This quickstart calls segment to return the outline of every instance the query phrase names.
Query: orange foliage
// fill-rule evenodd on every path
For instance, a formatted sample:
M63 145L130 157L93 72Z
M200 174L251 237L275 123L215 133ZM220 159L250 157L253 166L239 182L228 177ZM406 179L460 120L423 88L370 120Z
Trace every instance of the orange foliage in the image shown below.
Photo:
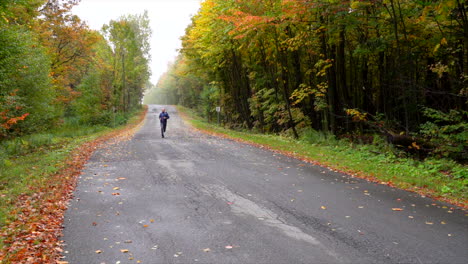
M89 29L87 25L76 16L71 14L71 8L79 2L77 1L69 1L65 2L50 0L44 7L42 12L44 17L40 20L37 29L42 44L46 47L51 58L51 76L59 94L57 101L61 103L67 104L79 95L73 90L78 85L85 74L87 66L90 64L94 55L93 46L99 39L99 34Z

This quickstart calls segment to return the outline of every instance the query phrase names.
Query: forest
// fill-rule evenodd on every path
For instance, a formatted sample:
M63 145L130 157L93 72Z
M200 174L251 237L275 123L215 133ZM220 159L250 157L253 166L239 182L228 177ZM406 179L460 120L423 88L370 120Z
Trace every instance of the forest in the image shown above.
M39 133L69 125L80 126L115 126L125 122L131 112L141 107L141 101L150 76L149 61L149 39L151 32L147 13L139 15L127 15L111 21L99 31L92 30L78 17L71 12L73 7L78 4L80 0L1 0L0 5L0 143L34 133Z
M365 143L372 140L373 135L378 135L410 152L414 152L423 157L428 155L452 158L463 162L467 162L468 118L467 106L468 92L468 31L467 2L459 0L355 0L349 1L323 0L205 0L181 39L183 47L178 58L147 96L146 102L178 104L191 108L209 120L215 120L215 106L221 106L223 125L232 128L252 130L256 132L282 134L297 138L307 131L312 130L337 137Z

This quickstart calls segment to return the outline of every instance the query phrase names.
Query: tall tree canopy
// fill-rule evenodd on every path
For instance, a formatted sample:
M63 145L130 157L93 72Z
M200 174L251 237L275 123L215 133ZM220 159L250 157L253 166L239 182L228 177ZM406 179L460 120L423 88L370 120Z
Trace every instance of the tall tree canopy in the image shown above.
M75 118L80 123L109 125L114 112L128 113L139 106L150 75L149 66L149 40L151 33L147 12L141 15L128 15L111 22L100 32L92 30L78 17L71 13L72 7L78 4L79 0L5 0L0 3L0 140L47 129L62 124L65 119Z
M339 135L349 133L362 133L365 128L383 129L386 133L410 133L420 131L422 125L429 122L441 128L444 113L451 113L466 122L449 133L460 138L453 143L466 151L466 123L467 117L468 49L468 24L465 1L455 0L425 1L399 0L361 0L343 1L321 0L205 0L186 31L180 56L157 88L173 92L173 103L206 108L204 104L215 102L223 107L225 120L230 125L257 129L268 132L286 132L296 137L302 129L309 127Z

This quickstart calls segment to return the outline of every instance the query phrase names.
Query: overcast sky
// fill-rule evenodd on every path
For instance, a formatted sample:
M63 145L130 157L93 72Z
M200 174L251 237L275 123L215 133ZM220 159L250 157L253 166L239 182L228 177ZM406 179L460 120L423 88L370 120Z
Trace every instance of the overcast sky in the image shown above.
M73 13L79 16L82 20L87 21L88 25L93 29L100 30L103 24L107 24L111 20L117 20L121 15L132 14L141 14L147 9L153 33L151 41L151 46L152 60L151 65L152 75L151 79L152 83L156 84L160 76L167 70L167 66L169 62L173 61L181 44L180 37L185 34L185 28L189 25L191 16L197 13L201 0L81 0L80 4L73 9Z

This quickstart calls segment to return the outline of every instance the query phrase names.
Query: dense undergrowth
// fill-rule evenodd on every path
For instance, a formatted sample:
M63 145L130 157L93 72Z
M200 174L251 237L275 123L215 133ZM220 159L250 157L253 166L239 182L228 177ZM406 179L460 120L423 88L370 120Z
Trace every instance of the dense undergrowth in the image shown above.
M459 164L453 160L447 159L428 158L423 160L416 159L409 157L407 153L396 148L380 137L376 135L372 144L357 144L345 139L338 139L332 135L312 130L307 130L302 132L300 139L296 140L290 137L255 133L245 130L243 131L228 129L207 122L195 115L187 108L179 106L178 108L195 128L266 147L293 156L346 172L352 175L396 187L412 191L467 208L468 206L468 169L466 165Z

